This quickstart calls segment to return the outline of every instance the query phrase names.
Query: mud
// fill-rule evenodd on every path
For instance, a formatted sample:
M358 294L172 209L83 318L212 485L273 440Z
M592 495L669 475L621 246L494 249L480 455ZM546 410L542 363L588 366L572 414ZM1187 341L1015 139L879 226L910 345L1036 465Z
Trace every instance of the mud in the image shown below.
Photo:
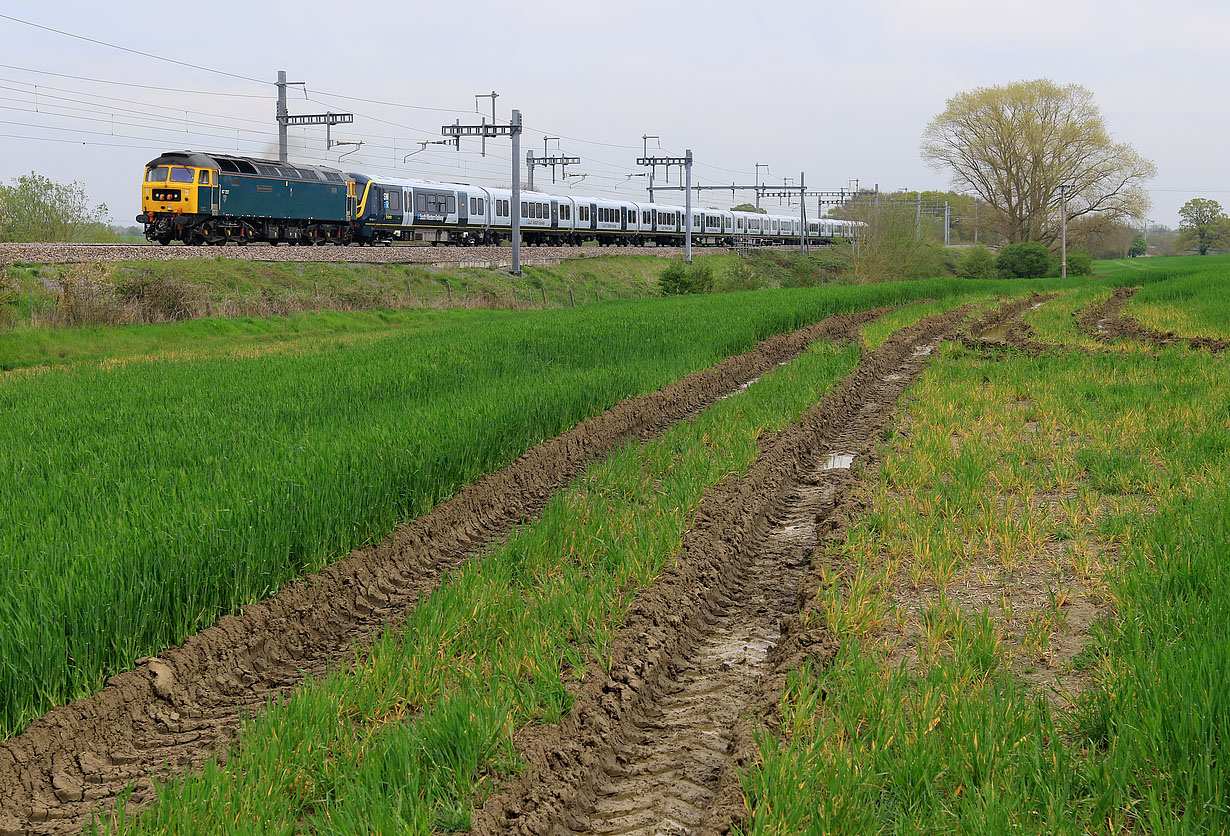
M765 340L748 353L722 361L647 396L627 399L562 435L534 447L509 466L462 490L374 547L356 551L338 563L232 615L154 659L140 659L137 670L111 677L103 691L46 714L17 736L0 743L0 833L78 834L93 814L113 809L116 797L132 788L129 813L153 801L153 779L181 774L214 757L223 758L245 712L260 711L271 699L288 694L302 679L348 663L356 648L387 623L401 621L421 596L435 589L448 571L476 549L498 539L540 512L552 494L572 481L586 465L628 440L649 438L803 352L813 341L827 339L856 340L859 328L891 309L885 308L828 318L799 330Z
M1123 313L1123 309L1139 288L1120 287L1115 289L1110 297L1103 302L1095 303L1074 313L1078 328L1100 342L1109 343L1119 339L1133 340L1150 345L1159 346L1174 344L1183 344L1194 349L1202 349L1217 353L1223 352L1230 348L1230 340L1196 336L1183 336L1145 326L1133 317Z
M1039 341L1031 326L1020 318L1023 313L1039 307L1058 295L1032 292L1029 297L1007 303L991 310L973 322L963 330L962 343L968 348L985 352L989 349L1012 349L1022 353L1033 355L1062 347Z
M938 339L953 335L968 311L963 308L918 323L895 334L795 424L762 441L757 461L741 478L725 480L706 496L672 566L634 602L612 643L607 670L593 666L575 692L572 710L559 725L524 729L518 740L527 769L475 813L473 834L611 834L724 833L745 811L738 776L755 755L752 725L771 715L787 671L811 657L826 661L837 649L826 633L804 629L796 615L801 601L810 596L805 575L818 542L829 533L830 512L857 477L839 456L861 456L870 451L890 417L897 398L923 366Z

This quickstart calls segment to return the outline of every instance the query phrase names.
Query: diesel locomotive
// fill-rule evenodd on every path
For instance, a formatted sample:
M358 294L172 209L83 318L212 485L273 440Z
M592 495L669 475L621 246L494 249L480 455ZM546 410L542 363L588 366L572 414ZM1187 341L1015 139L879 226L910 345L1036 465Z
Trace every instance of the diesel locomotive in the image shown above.
M176 240L193 245L260 242L297 245L330 244L390 245L396 242L467 245L498 245L511 237L512 193L509 189L371 176L320 166L301 165L223 154L181 151L166 153L146 164L140 216L147 238L164 245ZM585 241L636 246L648 244L679 245L684 241L688 211L682 206L607 198L592 198L523 191L520 195L521 232L525 244L578 245ZM739 237L767 243L796 243L804 234L798 217L693 207L692 241L699 245L730 245ZM806 238L815 244L855 234L854 222L819 217L807 222Z

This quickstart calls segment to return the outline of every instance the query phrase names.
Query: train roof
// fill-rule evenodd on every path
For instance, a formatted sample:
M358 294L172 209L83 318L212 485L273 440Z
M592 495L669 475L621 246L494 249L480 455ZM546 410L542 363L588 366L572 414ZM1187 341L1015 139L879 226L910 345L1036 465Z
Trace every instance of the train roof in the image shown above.
M164 165L179 165L237 171L241 173L262 174L273 176L299 177L301 172L320 172L324 176L318 179L331 180L340 180L343 172L332 167L284 162L244 156L183 150L185 151L168 151L146 164L150 167ZM229 165L223 164L225 160Z

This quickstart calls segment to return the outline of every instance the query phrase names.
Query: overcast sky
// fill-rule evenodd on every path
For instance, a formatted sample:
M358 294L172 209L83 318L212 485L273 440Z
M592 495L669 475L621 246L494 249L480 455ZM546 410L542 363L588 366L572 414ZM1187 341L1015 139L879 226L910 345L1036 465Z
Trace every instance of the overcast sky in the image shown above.
M355 124L334 128L334 138L366 143L339 165L342 148L326 151L324 127L291 130L291 159L383 174L503 185L509 182L510 143L491 139L485 159L476 140L463 140L461 152L435 145L402 161L453 120L476 121L474 94L496 90L499 119L520 107L527 128L523 149L542 151L544 134L560 136L559 149L582 159L572 193L644 195L644 177L631 178L644 134L660 135L662 152L695 154L694 181L706 184L754 181L754 163L768 164L767 181L806 174L807 185L825 189L878 184L883 189L947 188L948 174L932 170L919 159L920 133L956 92L1043 76L1091 89L1112 134L1158 164L1150 219L1176 227L1178 206L1195 195L1230 202L1224 45L1230 32L1230 5L1224 2L999 2L858 0L837 2L582 2L471 0L460 2L214 2L208 6L112 2L0 2L0 14L200 67L179 65L0 18L0 181L33 170L59 181L80 181L92 202L106 202L116 223L134 222L143 164L161 151L187 148L276 157L275 88L277 70L307 85L290 91L290 113L355 112ZM706 194L704 204L731 205L728 192ZM550 171L538 170L537 186L550 183Z

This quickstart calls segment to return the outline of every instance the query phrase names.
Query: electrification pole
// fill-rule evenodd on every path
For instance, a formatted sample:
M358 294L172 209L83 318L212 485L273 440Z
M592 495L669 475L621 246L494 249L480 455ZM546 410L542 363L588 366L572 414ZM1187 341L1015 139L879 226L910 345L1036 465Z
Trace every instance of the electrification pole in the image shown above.
M949 247L950 239L950 209L949 202L945 200L944 211L944 220L945 224L944 237L944 245Z
M691 185L692 163L692 153L690 149L685 149L686 169L686 198L685 203L687 216L686 223L685 246L685 261L690 265L692 261L692 198Z
M801 225L800 232L800 253L805 255L807 251L806 222L805 195L805 172L801 172L799 180L800 188L800 221Z
M693 158L692 151L687 149L684 157L654 157L644 156L637 159L637 164L644 167L650 167L652 172L657 165L665 165L669 172L669 166L676 165L686 169L686 184L681 187L665 187L669 188L682 188L685 192L685 259L690 264L692 260L691 250L692 232L692 192L691 177ZM711 188L727 188L725 187L707 187Z
M766 169L766 174L769 167L767 164L755 164L755 180L757 188L756 189L756 200L755 205L758 212L760 208L760 200L761 194L759 186L760 185L759 176L759 169L763 167Z
M285 71L279 71L277 84L278 90L277 110L276 114L278 123L279 157L279 162L287 162L288 158L287 111L286 88L287 84Z
M442 135L452 137L458 141L463 136L497 137L502 136L510 136L512 143L512 159L511 235L513 252L512 267L512 275L521 275L520 248L521 244L520 179L520 138L522 131L522 119L520 110L513 110L509 125L486 124L485 118L481 125L463 125L457 124L441 126Z

